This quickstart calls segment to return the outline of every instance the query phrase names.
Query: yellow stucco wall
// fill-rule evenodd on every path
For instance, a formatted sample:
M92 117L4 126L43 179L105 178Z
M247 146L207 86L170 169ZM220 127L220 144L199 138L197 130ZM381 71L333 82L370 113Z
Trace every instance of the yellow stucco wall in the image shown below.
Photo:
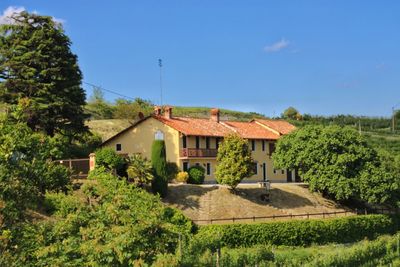
M155 132L160 131L164 134L164 138L166 149L167 161L172 162L179 163L179 132L176 130L168 126L153 118L149 118L117 137L104 144L104 146L110 147L116 150L116 144L121 144L122 150L118 153L126 153L130 154L139 153L146 158L149 159L151 158L151 150L152 144L155 139Z
M270 154L269 147L269 143L273 141L265 141L265 151L262 150L262 140L254 140L255 144L255 150L251 152L252 158L257 164L257 174L254 175L246 179L248 181L263 181L263 163L267 164L266 165L266 178L271 181L282 181L282 182L287 180L287 175L286 170L279 170L274 170L272 159L269 155ZM249 148L252 148L251 140L249 140Z
M116 144L121 144L122 150L118 152L130 154L139 153L147 159L151 159L151 148L152 144L155 139L155 132L160 131L163 133L166 146L167 157L167 161L176 163L180 169L183 169L183 162L189 162L189 167L198 164L206 169L207 163L211 163L211 174L205 177L205 182L212 182L216 180L214 175L216 164L216 158L194 158L184 159L180 158L180 151L183 147L182 135L176 130L168 126L153 118L149 118L117 137L105 143L104 146L110 147L116 150ZM271 181L280 182L285 182L287 178L286 170L278 170L274 171L271 157L269 155L269 143L265 140L265 151L262 150L262 140L255 140L255 149L252 153L252 157L257 164L257 174L243 180L243 182L252 182L263 181L263 163L266 163L266 178ZM196 148L196 136L187 136L187 148ZM211 150L216 148L216 137L209 137ZM206 149L206 137L200 136L200 148ZM249 147L251 150L251 140L249 140Z

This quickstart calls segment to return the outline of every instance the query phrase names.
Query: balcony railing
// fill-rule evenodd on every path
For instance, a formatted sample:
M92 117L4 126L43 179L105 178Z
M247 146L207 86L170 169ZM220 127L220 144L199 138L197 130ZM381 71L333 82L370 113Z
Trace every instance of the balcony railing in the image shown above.
M187 158L194 157L216 157L217 155L217 149L205 149L187 148L183 148L180 152L180 157L189 157Z

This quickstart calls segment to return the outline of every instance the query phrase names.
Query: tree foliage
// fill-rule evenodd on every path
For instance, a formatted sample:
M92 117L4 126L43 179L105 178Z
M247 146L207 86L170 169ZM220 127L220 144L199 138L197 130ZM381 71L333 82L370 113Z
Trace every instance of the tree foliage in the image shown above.
M0 199L3 205L0 205L0 212L4 226L11 227L14 223L22 220L25 216L26 209L33 208L43 200L44 195L47 190L65 190L69 182L69 174L66 168L51 161L52 156L58 151L55 151L50 138L39 133L35 133L23 123L11 123L7 119L0 122ZM0 224L0 230L3 225Z
M96 88L93 90L93 94L89 99L87 104L85 107L87 111L90 115L92 119L112 119L114 115L115 107L109 103L104 99L104 95L100 88Z
M299 120L301 119L301 115L297 109L293 107L289 107L283 112L282 116L283 118L288 119Z
M385 203L393 198L397 191L398 185L398 175L394 168L390 168L385 165L384 161L379 160L378 153L368 145L365 139L358 132L353 129L348 127L330 126L326 127L320 126L307 126L283 137L278 141L276 150L273 155L274 165L277 168L298 169L303 180L309 184L311 190L315 191L319 191L331 196L338 200L345 200L351 198L359 198L374 203Z
M167 168L166 153L165 142L162 140L154 140L152 146L152 152L151 161L154 173L154 178L152 182L152 188L154 193L158 193L161 197L165 197L167 195L168 185L168 175Z
M124 158L122 157L111 148L109 147L105 147L99 149L95 151L95 160L96 168L99 167L103 167L108 170L111 171L115 170L117 171L121 169L124 166L125 162Z
M144 114L144 115L148 115L152 113L153 109L153 106L151 102L140 98L136 98L134 101L122 99L117 99L115 103L114 114L114 118L119 119L136 119L139 113L140 112Z
M82 110L85 103L85 94L81 86L82 75L78 66L77 57L70 50L71 42L62 29L61 24L54 22L51 17L23 12L14 14L12 18L13 23L0 25L0 101L16 105L20 100L25 98L30 100L29 107L26 111L28 125L31 129L44 131L52 137L55 133L61 133L65 135L74 135L88 130L83 123L86 116Z
M216 179L219 184L224 184L229 186L233 189L245 178L251 176L253 172L252 167L253 161L251 157L251 153L248 147L248 142L239 136L235 135L230 135L225 137L223 141L220 145L218 150L217 159L217 164L215 173Z
M10 240L6 250L15 256L16 266L142 266L153 262L157 254L175 253L180 238L188 238L193 229L192 223L179 211L164 206L157 196L152 195L130 183L118 179L109 173L102 173L97 175L96 180L89 180L82 189L83 198L77 195L51 194L47 195L48 204L53 212L52 219L27 227L22 236L17 233Z

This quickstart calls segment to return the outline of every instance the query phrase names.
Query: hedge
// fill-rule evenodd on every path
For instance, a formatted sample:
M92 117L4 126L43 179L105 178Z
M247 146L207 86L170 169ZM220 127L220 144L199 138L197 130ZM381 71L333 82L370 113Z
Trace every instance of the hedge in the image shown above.
M355 216L331 219L319 220L301 220L282 222L277 222L250 224L234 224L201 226L198 232L195 236L192 242L192 247L202 250L207 248L212 249L225 246L233 248L238 247L250 247L256 245L275 245L298 246L308 246L312 244L343 243L349 243L358 241L366 238L373 239L382 234L394 233L398 228L399 216L377 215L364 215L360 216Z

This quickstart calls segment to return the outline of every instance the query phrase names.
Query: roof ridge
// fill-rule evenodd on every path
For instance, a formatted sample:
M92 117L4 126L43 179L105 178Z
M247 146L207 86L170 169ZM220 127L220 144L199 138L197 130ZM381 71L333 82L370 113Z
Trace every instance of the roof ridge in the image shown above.
M227 125L226 122L228 121L223 122L225 121L219 121L218 123L224 126L230 130L236 133L239 132L231 126Z

